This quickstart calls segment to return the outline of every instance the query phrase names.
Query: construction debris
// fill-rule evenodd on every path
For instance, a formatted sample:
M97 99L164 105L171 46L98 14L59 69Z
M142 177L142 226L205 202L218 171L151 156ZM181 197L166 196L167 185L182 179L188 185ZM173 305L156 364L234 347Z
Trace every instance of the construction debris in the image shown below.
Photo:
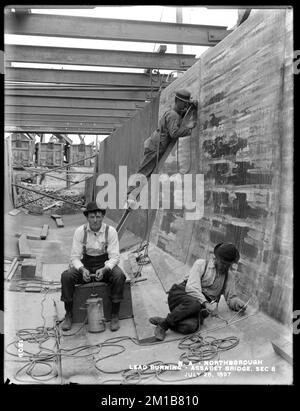
M80 190L68 189L60 190L57 194L60 198L59 200L51 198L53 194L55 198L57 190L49 185L42 185L21 183L28 188L28 189L18 188L17 191L17 205L24 204L23 208L31 212L42 214L49 210L63 214L76 213L81 209L74 204L80 204L84 205L85 202L84 195ZM67 206L64 200L70 202ZM27 190L33 188L35 192ZM44 197L40 197L44 194L48 195Z
M17 257L15 257L12 261L8 270L6 273L5 278L8 282L12 278L18 267L19 263Z
M39 205L32 205L29 211L30 214L41 215L43 214L43 208Z
M61 217L61 215L52 214L51 217L52 218L54 219L57 225L57 227L64 227L64 225L63 221Z
M19 239L18 243L19 247L19 253L21 257L31 257L31 252L30 247L27 241L27 237L26 234L22 234Z
M19 238L23 235L25 235L27 240L29 239L30 240L40 240L40 236L28 234L17 232L16 234L15 232L15 237Z
M28 283L25 288L25 292L37 292L37 293L41 292L42 288L41 284Z
M40 235L40 239L45 240L47 236L49 227L47 224L44 224Z
M31 258L33 259L28 259L23 261L21 267L21 277L22 279L26 278L27 279L34 278L36 273L36 264L37 266L36 258Z
M45 211L56 206L62 206L63 202L62 201L58 201L48 206L43 208L43 211Z
M19 209L14 209L9 212L8 213L9 215L14 216L20 213L22 211Z

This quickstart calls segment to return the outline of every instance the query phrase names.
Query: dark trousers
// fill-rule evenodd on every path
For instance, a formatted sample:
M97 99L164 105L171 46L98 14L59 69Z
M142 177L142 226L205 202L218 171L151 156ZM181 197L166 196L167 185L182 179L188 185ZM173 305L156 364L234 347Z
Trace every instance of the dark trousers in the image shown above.
M101 281L106 283L111 286L111 299L113 303L119 303L123 298L123 293L126 277L122 270L116 265L112 270L108 269L109 268L105 269L105 272ZM86 284L80 272L74 268L70 268L62 273L61 278L62 289L61 300L67 303L72 303L73 299L73 296L76 284Z
M163 152L159 152L158 160L157 157L157 152L146 148L144 152L144 156L142 161L137 171L136 170L136 174L142 174L149 178L154 170L157 164L157 163L161 158L163 154ZM128 195L137 187L135 186L129 186L128 189L127 193Z
M185 289L185 284L174 284L170 290L168 296L168 303L170 310L170 312L166 318L165 322L168 327L173 330L183 334L187 334L191 333L196 332L199 326L199 315L201 307L201 303L195 298L186 294Z

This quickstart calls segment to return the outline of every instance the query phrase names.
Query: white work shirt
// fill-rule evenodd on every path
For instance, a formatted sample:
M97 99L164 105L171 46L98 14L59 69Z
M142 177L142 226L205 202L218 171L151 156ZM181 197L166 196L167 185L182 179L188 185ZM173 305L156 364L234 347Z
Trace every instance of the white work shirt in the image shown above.
M93 256L101 254L103 250L105 243L105 232L106 224L102 223L100 230L97 232L92 231L90 228L89 223L87 223L87 233L86 250L86 254ZM118 264L120 260L118 235L114 227L109 226L107 242L108 244L107 251L109 259L105 263L105 267L112 269ZM72 266L76 269L78 269L83 266L81 259L83 255L84 224L76 229L73 238L70 260Z
M204 294L207 288L211 287L216 279L217 273L215 266L214 260L213 258L208 261L206 270L205 271L206 264L206 260L202 259L197 259L194 263L190 271L184 276L184 280L187 280L186 286L185 290L187 294L192 296L198 300L199 300L201 304L208 301ZM234 308L235 302L237 297L236 293L235 284L235 269L229 269L227 276L225 280L223 292L225 299L230 308Z

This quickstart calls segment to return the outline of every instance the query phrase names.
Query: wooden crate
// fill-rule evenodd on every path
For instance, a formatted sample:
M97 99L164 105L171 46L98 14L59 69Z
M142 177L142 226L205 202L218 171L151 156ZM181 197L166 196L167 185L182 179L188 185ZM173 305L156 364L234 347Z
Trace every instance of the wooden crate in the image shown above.
M29 166L33 165L34 161L34 141L30 140L26 136L21 133L13 133L11 137L12 164L13 167Z
M60 143L54 143L51 142L47 143L37 143L37 165L40 166L59 166L63 165L64 155L64 144Z
M76 285L73 300L73 322L78 323L83 322L87 314L86 306L85 304L87 300L90 296L93 291L93 287L92 283L89 283L81 285ZM111 319L111 307L110 290L110 286L102 282L96 282L94 286L95 293L97 293L99 297L103 299L103 304L104 316L107 322ZM122 319L130 318L133 316L131 294L131 290L130 281L126 281L124 288L124 298L121 303L120 306L119 318Z
M79 144L77 145L71 145L69 148L69 162L72 163L78 161L82 159L76 166L92 166L93 164L93 159L90 158L85 160L83 158L90 157L94 154L93 146L83 144Z

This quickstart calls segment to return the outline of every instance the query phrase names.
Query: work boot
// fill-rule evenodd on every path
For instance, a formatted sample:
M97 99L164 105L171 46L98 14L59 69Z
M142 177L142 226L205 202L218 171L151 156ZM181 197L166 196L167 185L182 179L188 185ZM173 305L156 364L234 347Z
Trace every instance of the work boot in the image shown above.
M110 326L111 331L117 331L120 327L119 323L119 319L118 315L113 315L111 319Z
M151 317L149 318L149 322L154 325L160 325L165 319L165 318L157 316L153 317Z
M61 327L63 331L67 331L71 329L72 325L72 314L69 312L67 312L65 316L65 318L61 326Z
M209 316L209 312L204 308L200 309L199 317L200 323L200 325L203 325L204 321L204 319L208 317Z
M120 302L116 303L112 303L112 310L110 326L111 331L116 331L120 328L119 321L119 316Z
M66 311L65 318L61 326L61 327L63 331L67 331L71 329L72 325L72 303L65 303L65 309Z
M166 331L165 329L160 326L162 325L157 325L155 329L154 334L157 340L163 341L165 339Z

